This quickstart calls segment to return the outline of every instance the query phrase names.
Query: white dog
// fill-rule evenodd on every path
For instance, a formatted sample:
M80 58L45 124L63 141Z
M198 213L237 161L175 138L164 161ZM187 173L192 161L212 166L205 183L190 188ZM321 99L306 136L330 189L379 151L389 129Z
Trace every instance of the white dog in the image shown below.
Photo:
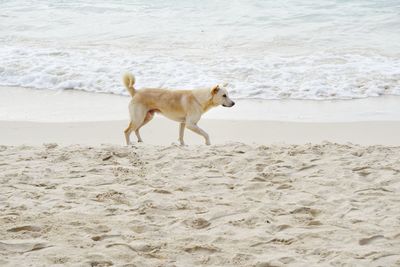
M134 88L135 78L130 72L123 76L123 82L132 97L132 99L129 105L130 119L129 125L124 131L127 145L130 145L130 135L133 130L138 138L138 142L142 142L139 129L151 120L156 112L163 114L166 117L180 123L179 140L181 145L184 145L183 135L185 127L204 137L206 145L210 145L210 140L208 134L196 125L203 114L211 108L220 105L227 107L231 107L235 104L228 96L226 89L217 85L211 88L206 89L184 90L175 90L175 91L163 89L145 89L137 90Z

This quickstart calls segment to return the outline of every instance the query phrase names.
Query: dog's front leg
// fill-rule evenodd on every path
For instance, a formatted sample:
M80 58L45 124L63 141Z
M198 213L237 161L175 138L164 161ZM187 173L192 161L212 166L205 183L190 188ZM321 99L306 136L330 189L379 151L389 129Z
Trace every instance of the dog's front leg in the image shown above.
M203 136L205 139L205 143L206 145L210 145L211 144L210 142L209 135L203 130L199 127L198 127L196 123L187 122L186 124L186 128L187 128L198 134Z
M180 145L183 146L185 145L183 137L184 137L184 134L185 124L183 121L181 124L180 122L179 137Z

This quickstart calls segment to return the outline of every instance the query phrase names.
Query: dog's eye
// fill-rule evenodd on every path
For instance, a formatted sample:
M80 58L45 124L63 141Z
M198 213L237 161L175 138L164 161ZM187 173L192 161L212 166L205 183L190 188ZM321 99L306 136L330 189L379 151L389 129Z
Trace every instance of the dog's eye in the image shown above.
M227 97L225 93L223 96L224 98Z

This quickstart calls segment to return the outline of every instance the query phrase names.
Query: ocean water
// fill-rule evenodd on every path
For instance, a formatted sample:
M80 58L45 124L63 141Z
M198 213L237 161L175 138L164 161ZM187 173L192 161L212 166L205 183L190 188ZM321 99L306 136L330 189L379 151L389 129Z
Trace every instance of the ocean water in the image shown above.
M127 94L121 83L121 75L126 71L131 71L136 75L138 87L192 88L210 86L220 82L227 82L234 98L286 99L346 99L388 95L400 95L400 0L298 0L278 1L256 0L249 1L227 0L180 1L176 0L130 1L67 1L63 0L39 1L0 0L0 86L19 86L40 89L67 89Z

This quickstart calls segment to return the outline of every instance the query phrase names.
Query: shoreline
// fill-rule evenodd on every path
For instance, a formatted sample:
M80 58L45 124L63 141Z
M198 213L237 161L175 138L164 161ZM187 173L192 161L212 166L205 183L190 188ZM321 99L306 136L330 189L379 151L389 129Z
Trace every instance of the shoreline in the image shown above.
M285 99L279 100L235 99L236 105L232 108L217 107L204 114L202 119L236 120L255 121L310 122L347 122L370 121L400 121L400 96L383 96L381 97L367 98L348 100L299 100ZM63 90L59 91L31 89L16 87L0 87L0 121L24 121L49 122L107 121L128 120L128 104L131 97L112 94L87 92L74 90Z

